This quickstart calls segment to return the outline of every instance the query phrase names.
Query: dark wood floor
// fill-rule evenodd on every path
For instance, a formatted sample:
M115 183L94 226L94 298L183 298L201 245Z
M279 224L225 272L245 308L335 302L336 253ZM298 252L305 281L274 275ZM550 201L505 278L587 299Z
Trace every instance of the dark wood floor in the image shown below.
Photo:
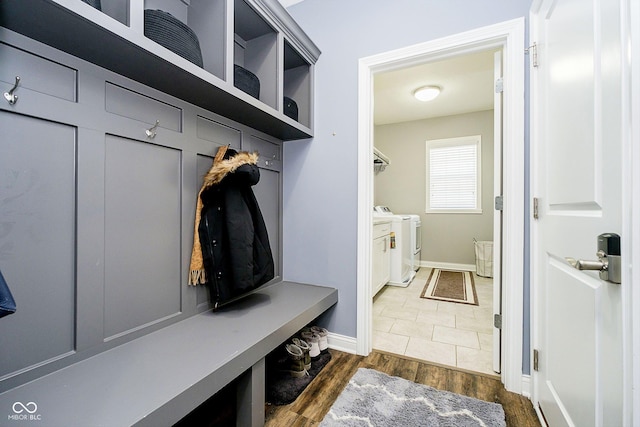
M469 373L455 369L447 368L381 352L375 351L366 357L331 350L333 358L293 403L283 406L267 406L265 427L298 426L314 426L318 425L357 369L361 367L372 368L382 372L436 388L461 394L483 400L502 404L505 412L507 427L539 427L540 423L530 401L524 397L505 390L498 377Z

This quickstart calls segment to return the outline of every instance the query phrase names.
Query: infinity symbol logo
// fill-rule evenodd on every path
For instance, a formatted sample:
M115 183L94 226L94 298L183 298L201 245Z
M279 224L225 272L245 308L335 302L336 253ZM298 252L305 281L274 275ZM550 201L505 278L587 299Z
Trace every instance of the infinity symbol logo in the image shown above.
M35 413L37 410L37 404L34 402L28 402L26 405L21 402L15 402L12 407L14 413L19 414L25 411L31 414Z

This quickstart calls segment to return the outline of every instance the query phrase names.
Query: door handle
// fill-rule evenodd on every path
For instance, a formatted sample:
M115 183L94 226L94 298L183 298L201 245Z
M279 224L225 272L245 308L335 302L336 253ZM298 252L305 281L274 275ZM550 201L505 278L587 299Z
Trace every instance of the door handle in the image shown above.
M598 258L598 261L586 260L577 260L573 258L565 258L570 265L579 270L587 270L598 271L601 279L617 284L621 284L621 267L620 244L620 238L617 234L611 233L606 233L598 236L598 250L596 254Z
M598 251L597 255L599 259L597 261L587 260L583 260L581 259L577 260L573 258L565 258L570 265L579 270L608 271L608 261L606 255L603 251Z

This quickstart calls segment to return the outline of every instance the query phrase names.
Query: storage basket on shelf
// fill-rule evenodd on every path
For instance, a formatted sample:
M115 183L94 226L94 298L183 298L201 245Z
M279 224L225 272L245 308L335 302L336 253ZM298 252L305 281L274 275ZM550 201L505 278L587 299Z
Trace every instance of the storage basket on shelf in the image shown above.
M260 82L258 77L254 74L248 70L240 66L241 65L234 64L234 86L239 89L259 100L260 90Z
M198 38L194 31L181 21L169 13L161 10L144 9L144 35L148 38L152 40L202 68L203 66L203 60Z
M284 106L283 111L285 115L297 121L298 119L298 107L296 102L292 99L286 96L284 96Z

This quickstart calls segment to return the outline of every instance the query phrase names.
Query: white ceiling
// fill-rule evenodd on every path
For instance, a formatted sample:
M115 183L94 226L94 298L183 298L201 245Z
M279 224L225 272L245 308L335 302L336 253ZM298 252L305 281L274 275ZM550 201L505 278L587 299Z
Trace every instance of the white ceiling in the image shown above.
M494 51L485 51L392 71L380 73L374 76L374 123L378 125L432 118L492 109L494 92ZM413 97L413 91L420 86L433 85L441 87L441 93L434 101L422 102Z

